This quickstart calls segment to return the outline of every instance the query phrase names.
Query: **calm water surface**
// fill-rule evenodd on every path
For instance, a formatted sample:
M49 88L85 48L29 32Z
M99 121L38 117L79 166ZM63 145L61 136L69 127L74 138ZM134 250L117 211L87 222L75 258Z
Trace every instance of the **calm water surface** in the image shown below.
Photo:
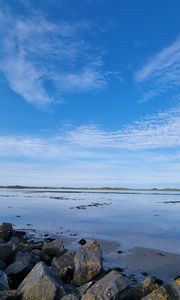
M100 238L115 241L121 244L123 248L131 248L135 246L142 246L176 253L180 253L180 193L154 192L129 192L107 191L58 190L10 189L0 189L0 222L4 221L13 223L17 228L26 229L33 228L43 232L48 231L55 233L60 233L64 235L71 236L77 235L78 237L91 238Z

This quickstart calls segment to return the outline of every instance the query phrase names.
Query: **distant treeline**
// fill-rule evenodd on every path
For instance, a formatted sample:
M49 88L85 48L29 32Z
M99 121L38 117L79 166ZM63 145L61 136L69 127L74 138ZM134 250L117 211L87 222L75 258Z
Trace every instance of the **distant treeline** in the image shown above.
M136 189L136 188L117 187L64 187L40 186L32 186L14 185L5 185L7 186L1 185L0 188L3 189L57 189L80 190L108 190L127 191L165 191L172 192L179 191L180 193L180 189L178 188L162 188L164 189L158 188L151 188L147 189L145 188L141 189L141 188Z

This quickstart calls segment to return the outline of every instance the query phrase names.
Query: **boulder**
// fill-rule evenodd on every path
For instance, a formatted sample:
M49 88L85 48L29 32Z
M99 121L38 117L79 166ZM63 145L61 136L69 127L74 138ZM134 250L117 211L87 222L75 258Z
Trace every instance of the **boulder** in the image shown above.
M56 257L60 256L65 252L64 250L64 246L62 242L60 240L56 239L49 243L43 245L42 249L43 253L51 257Z
M15 256L14 260L13 261L6 269L6 273L8 274L11 284L11 288L16 289L19 285L21 282L32 269L34 265L34 262L31 254L27 252L22 251L18 251Z
M79 297L73 294L70 294L66 295L62 298L60 299L63 300L79 300Z
M21 300L31 300L29 299L38 300L58 300L62 298L65 294L65 291L63 287L62 283L58 276L48 267L42 262L38 262L32 270L23 281L20 285L18 289L23 295Z
M140 299L143 300L172 300L175 298L172 298L168 290L163 286L161 286L161 287L157 289L148 295Z
M115 300L138 300L147 295L151 293L158 288L159 288L160 284L159 283L155 278L147 277L145 279L136 286L124 292L117 295L116 294Z
M2 225L0 227L0 238L4 240L5 242L9 241L13 234L13 228L11 223L2 223Z
M6 273L0 270L0 291L8 290L9 288L8 278Z
M180 278L178 278L174 281L173 282L171 286L172 289L177 299L180 299Z
M4 261L2 262L7 262L7 260L13 257L16 251L17 247L18 246L11 242L7 242L9 243L1 244L0 245L0 260Z
M52 266L57 270L58 274L63 281L67 283L70 283L73 278L74 272L74 252L69 251L63 254L59 257L54 257L52 261Z
M3 300L21 300L21 294L19 293L15 290L8 290L6 291L1 291L0 294L0 299Z
M128 283L120 273L114 270L113 270L102 278L103 279L98 280L93 286L89 288L87 292L82 298L82 300L104 300L115 299L112 297L114 297L119 293L126 289L128 287Z
M88 289L92 286L93 282L92 281L87 283L86 283L75 289L74 292L78 297L79 295L79 299L80 298L86 293Z
M101 272L102 266L102 252L101 248L95 240L91 244L87 243L84 245L82 247L76 254L74 259L75 267L75 271L74 275L73 282L76 285L81 285L92 280L93 278Z

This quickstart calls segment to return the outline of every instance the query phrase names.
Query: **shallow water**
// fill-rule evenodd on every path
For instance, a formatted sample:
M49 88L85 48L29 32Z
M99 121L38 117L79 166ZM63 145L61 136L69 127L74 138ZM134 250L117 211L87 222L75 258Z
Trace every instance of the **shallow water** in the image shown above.
M26 229L37 229L35 230L64 234L62 235L90 238L104 239L120 243L123 249L131 248L137 246L147 247L175 253L180 253L180 224L179 220L180 214L180 193L164 192L132 192L110 191L56 190L14 189L0 189L0 223L4 221L13 223L17 228Z

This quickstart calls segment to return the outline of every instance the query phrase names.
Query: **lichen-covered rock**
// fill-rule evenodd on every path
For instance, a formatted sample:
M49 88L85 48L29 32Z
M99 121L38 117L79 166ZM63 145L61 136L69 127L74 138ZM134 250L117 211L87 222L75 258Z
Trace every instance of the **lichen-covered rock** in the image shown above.
M45 244L44 244L42 249L43 253L51 257L56 257L61 256L64 252L64 246L62 242L59 240L57 239L49 243Z
M160 285L158 281L157 282L155 278L147 277L145 279L136 286L116 296L114 300L138 300L153 292L154 290L158 289Z
M180 299L180 278L178 278L174 281L173 282L171 286L172 289L177 299Z
M13 233L13 228L11 223L2 223L2 225L0 225L0 238L7 242L8 241L9 241Z
M171 298L171 296L168 291L164 286L161 286L161 287L157 289L148 295L140 299L143 300L173 300L173 298Z
M8 290L9 288L8 278L6 273L5 272L0 270L0 291Z
M73 282L76 285L81 285L92 280L95 276L99 274L102 268L102 252L101 248L96 241L94 241L90 244L88 243L82 246L82 247L76 254L74 259L75 267L75 271L74 275Z
M82 300L109 300L114 298L118 293L122 291L128 287L128 283L120 273L114 270L113 270L101 279L94 284L93 286L89 288L87 292L82 298Z
M3 300L21 300L21 294L15 290L9 290L5 291L1 291L0 294L0 299Z
M22 298L24 300L58 300L62 298L65 294L65 290L64 289L61 281L57 275L48 267L42 262L38 262L32 270L23 281L20 285L18 289L23 295Z
M57 270L58 274L63 281L69 283L70 283L73 278L74 272L74 252L69 251L58 257L54 257L52 261L52 266Z

